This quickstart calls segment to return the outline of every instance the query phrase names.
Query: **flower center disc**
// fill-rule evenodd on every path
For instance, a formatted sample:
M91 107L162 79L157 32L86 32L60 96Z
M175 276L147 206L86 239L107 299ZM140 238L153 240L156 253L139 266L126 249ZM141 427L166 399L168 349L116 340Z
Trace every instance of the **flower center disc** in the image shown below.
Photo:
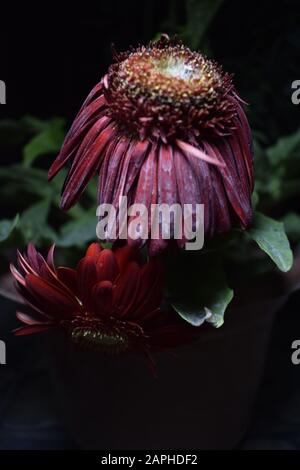
M146 136L152 139L160 138L165 142L179 138L183 139L197 136L202 133L216 134L220 132L229 131L232 126L232 119L235 112L234 107L227 95L232 89L231 77L227 74L223 73L222 69L199 53L193 51L179 43L173 43L165 38L146 47L141 47L117 57L117 62L110 67L104 85L104 92L108 108L107 113L111 115L125 133L137 136L143 140Z
M177 46L164 49L155 48L149 49L144 49L131 54L120 66L118 74L124 90L131 97L142 96L153 102L154 101L159 104L168 103L175 105L181 104L210 103L215 102L218 97L218 93L221 78L213 63L207 60L200 54L193 52L186 48Z
M130 344L128 336L124 332L108 331L102 331L87 327L75 327L71 332L71 337L74 342L80 346L89 349L110 354L117 354L126 351L129 347Z
M201 68L193 68L192 64L185 63L185 61L181 59L176 59L178 58L170 56L160 59L162 60L152 60L153 65L157 70L160 73L168 77L176 78L187 81L191 79L201 79Z

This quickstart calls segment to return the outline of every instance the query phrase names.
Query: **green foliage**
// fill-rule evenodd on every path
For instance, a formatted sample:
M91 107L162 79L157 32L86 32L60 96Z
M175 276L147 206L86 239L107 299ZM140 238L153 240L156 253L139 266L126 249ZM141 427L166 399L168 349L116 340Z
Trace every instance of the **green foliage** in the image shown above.
M88 212L79 218L78 218L63 225L57 239L57 245L63 247L68 247L77 246L81 247L92 240L96 241L96 227L97 223L96 212L95 210Z
M279 138L277 142L273 145L267 149L266 154L268 158L269 162L272 167L277 167L282 164L285 165L285 170L287 166L287 162L295 161L295 162L300 170L300 165L298 162L300 155L300 127L296 132L290 135Z
M47 172L43 170L35 168L25 168L21 165L14 165L6 167L0 167L0 180L2 188L8 185L12 194L19 194L24 191L33 195L38 198L40 197L44 198L52 194L53 190L52 184L48 184L47 177ZM17 202L22 204L22 200Z
M198 49L202 46L208 30L210 25L216 14L223 2L223 0L186 0L186 18L185 37L192 49Z
M280 270L284 272L288 271L292 266L293 260L293 256L287 236L286 236L283 223L272 219L258 212L256 212L254 216L253 224L252 228L248 232L248 236L254 240L263 251L267 253Z
M58 152L60 148L63 141L65 132L64 129L65 124L65 120L61 118L55 118L51 120L43 123L35 123L39 128L39 132L28 142L24 148L23 153L23 158L24 166L28 167L40 156Z
M19 215L17 214L13 220L10 220L4 219L0 221L0 242L7 240L17 225L19 221Z
M29 206L23 213L20 220L20 229L25 241L25 243L32 242L36 244L40 244L43 240L44 241L49 244L56 240L56 234L54 229L50 226L48 222L48 218L50 207L51 200L52 199L48 198Z
M260 202L260 208L263 210L269 210L288 199L295 197L300 191L300 128L288 136L280 137L276 143L264 149L260 141L256 139L254 148L255 152L256 176L256 190L259 196Z
M184 253L176 259L175 264L173 260L169 260L167 273L168 285L167 293L168 299L172 306L181 317L194 326L199 326L205 321L207 321L216 327L220 327L224 321L224 316L226 309L233 297L233 290L228 287L225 274L221 264L221 258L218 252L212 253L203 252L201 255L193 253L192 255Z
M300 240L300 215L296 213L291 211L292 212L288 212L283 218L282 221L284 224L286 232L288 236L292 241L296 242Z

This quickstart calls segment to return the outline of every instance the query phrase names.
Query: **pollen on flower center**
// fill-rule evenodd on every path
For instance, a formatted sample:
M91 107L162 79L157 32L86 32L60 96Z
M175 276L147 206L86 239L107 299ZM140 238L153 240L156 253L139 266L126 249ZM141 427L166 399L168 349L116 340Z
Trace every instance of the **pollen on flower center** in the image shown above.
M149 49L145 48L132 53L119 66L117 75L114 84L118 86L130 98L136 98L158 104L171 103L174 107L183 104L202 104L215 102L219 95L219 88L222 83L220 75L213 63L207 60L199 53L192 52L186 47L173 46L162 49L154 47Z
M176 57L169 56L160 60L152 60L153 65L157 68L157 71L166 76L176 78L187 81L193 79L200 79L202 74L201 69L197 68L181 59L177 59Z
M105 352L109 354L117 354L125 351L129 349L130 343L129 337L125 332L115 331L114 330L108 331L102 331L99 329L95 329L91 327L79 326L71 330L71 337L74 342L83 348L90 349L101 352Z
M221 68L201 54L191 50L180 43L174 44L164 39L145 47L141 47L117 57L117 62L111 66L104 82L104 94L108 107L107 112L120 126L123 132L133 135L138 135L142 140L146 137L155 138L159 137L165 142L178 138L185 139L191 137L191 133L196 137L201 133L209 133L213 134L230 132L235 109L228 95L232 88L231 77L223 72Z

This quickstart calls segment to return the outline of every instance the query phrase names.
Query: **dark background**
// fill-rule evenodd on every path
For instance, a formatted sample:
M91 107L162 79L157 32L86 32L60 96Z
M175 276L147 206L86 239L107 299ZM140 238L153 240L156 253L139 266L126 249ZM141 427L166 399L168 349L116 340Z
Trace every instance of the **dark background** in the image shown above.
M158 32L176 33L186 26L186 2L181 0L127 0L77 2L40 2L35 4L26 2L5 2L5 7L1 5L0 58L0 78L7 83L7 105L0 108L1 117L18 117L29 114L45 117L60 115L72 118L91 87L101 78L111 61L110 46L113 42L120 51L134 45L147 42L155 37ZM270 136L274 138L278 132L294 130L298 118L295 107L290 106L290 83L296 79L299 68L300 44L300 3L296 0L283 0L275 2L269 0L253 1L225 0L214 18L207 34L210 54L222 64L227 71L235 73L238 87L244 97L255 109L256 122L263 123ZM267 112L270 119L264 121Z

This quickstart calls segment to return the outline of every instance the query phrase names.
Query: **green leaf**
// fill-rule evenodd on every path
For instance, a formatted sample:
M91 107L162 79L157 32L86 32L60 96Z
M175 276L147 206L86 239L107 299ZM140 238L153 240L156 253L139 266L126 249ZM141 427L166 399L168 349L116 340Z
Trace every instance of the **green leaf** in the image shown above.
M20 224L20 228L26 242L32 241L34 243L38 243L41 239L45 239L49 240L54 241L56 237L54 230L48 225L47 221L50 205L50 199L46 199L32 205L21 215Z
M64 138L64 127L65 123L64 119L60 118L54 118L45 125L45 128L34 137L32 139L24 148L23 153L23 162L26 167L30 166L39 156L58 152L60 148Z
M17 214L13 220L9 220L5 219L0 221L0 242L6 241L18 223L19 219L19 215Z
M181 259L177 268L171 267L173 273L169 273L171 277L171 282L168 293L171 305L181 317L193 326L200 326L205 320L211 323L216 327L220 327L224 321L224 316L226 309L233 297L233 290L228 287L224 273L217 256L209 255L186 257L183 263Z
M254 215L252 228L247 232L248 236L254 240L263 251L269 255L269 256L281 271L286 272L292 267L293 261L293 256L288 239L285 232L283 223L272 219L258 212Z
M9 185L16 182L16 186L19 190L17 191L24 190L32 194L36 194L40 196L47 196L52 192L51 186L47 181L47 173L46 171L34 168L25 168L20 165L13 165L9 167L0 167L0 180L3 180L3 184L9 183Z
M255 189L257 188L255 188L252 194L251 200L252 204L252 207L255 209L257 206L259 202L259 194L257 190Z
M88 212L79 219L71 221L67 223L62 226L61 232L57 240L57 245L63 247L77 246L81 246L88 242L96 239L96 227L98 221L94 210L93 213Z
M277 141L275 145L267 149L266 154L269 160L272 165L277 165L284 160L286 160L295 157L299 157L300 151L300 128L298 131L290 135L282 137Z
M29 115L25 115L20 121L32 134L37 134L45 130L49 124L49 121L45 120L43 120L34 116Z
M183 319L189 323L194 326L200 326L211 316L209 312L207 311L206 311L205 307L199 310L199 306L188 305L185 303L178 302L174 302L171 304L174 309Z
M188 38L191 48L196 49L200 47L204 37L211 23L215 16L223 1L224 0L187 0L186 4L187 22L187 30Z
M14 147L21 145L25 142L28 137L28 131L24 125L19 121L14 120L10 119L2 119L0 122L0 138L1 146Z
M300 215L294 212L288 212L284 217L282 221L284 223L285 229L289 237L293 240L297 242L300 241Z

